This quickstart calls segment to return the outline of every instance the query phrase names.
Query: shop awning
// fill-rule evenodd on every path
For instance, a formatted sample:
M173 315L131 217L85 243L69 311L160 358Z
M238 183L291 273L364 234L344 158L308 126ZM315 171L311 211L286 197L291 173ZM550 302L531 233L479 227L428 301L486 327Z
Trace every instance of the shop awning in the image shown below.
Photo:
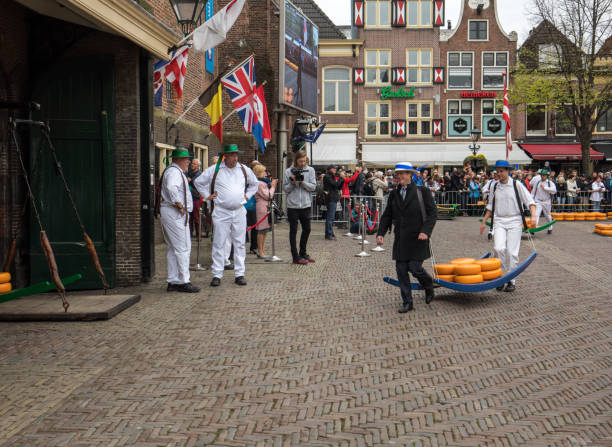
M526 152L535 160L543 160L547 161L556 160L582 160L581 148L580 144L520 144L520 147ZM590 156L592 160L603 160L604 154L591 148L590 151Z
M318 166L331 164L344 165L356 164L357 160L356 155L357 129L347 128L326 128L312 148L312 159L309 164ZM306 150L310 157L310 148L307 143Z
M403 144L383 143L368 143L362 143L362 162L368 166L391 167L401 161L409 161L419 166L430 165L458 166L463 164L464 159L472 153L468 147L470 143L407 143ZM479 143L480 147L479 154L484 154L490 166L497 160L506 159L506 148L505 143ZM514 144L513 149L509 154L509 163L521 165L531 164L532 160Z

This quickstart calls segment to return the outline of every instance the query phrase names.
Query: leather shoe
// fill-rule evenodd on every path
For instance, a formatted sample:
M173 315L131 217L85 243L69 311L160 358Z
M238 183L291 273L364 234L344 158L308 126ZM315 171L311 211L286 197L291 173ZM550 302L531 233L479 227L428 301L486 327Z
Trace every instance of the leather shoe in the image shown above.
M508 283L504 291L507 292L513 292L517 289L516 288L514 284L510 282L511 283Z
M430 304L434 297L434 289L432 288L428 288L430 289L425 289L426 295L425 300L426 304Z
M502 285L497 287L496 286L496 290L501 292L502 291L504 290L504 285Z
M177 284L170 283L169 282L167 286L167 290L168 292L172 291L176 291L177 290L176 288Z
M183 284L175 284L174 286L174 290L185 293L196 293L200 291L200 288L195 286L190 283L187 283Z
M552 230L550 229L548 229L547 233L548 235L552 234Z
M224 266L224 270L234 270L234 265L232 264L228 264Z
M301 257L300 257L293 260L293 264L300 265L304 265L308 264L308 261L305 259Z
M243 277L245 276L235 277L235 283L240 286L246 286L247 284L246 279Z
M221 282L220 278L214 276L210 284L211 287L217 287L219 286Z
M410 303L406 304L406 303L402 305L398 311L400 313L406 313L410 311L413 311L413 303Z

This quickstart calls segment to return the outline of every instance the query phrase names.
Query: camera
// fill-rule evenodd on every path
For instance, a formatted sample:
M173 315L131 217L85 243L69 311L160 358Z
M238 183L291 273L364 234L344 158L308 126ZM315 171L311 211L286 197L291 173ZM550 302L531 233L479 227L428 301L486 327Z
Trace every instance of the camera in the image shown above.
M307 169L292 168L291 172L295 179L295 181L304 181L304 173L307 172Z

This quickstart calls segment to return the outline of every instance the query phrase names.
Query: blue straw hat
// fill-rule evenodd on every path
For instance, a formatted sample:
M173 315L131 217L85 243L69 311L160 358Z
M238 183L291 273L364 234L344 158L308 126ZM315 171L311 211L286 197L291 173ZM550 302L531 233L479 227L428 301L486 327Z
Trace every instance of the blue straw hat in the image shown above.
M410 162L402 162L395 165L395 172L407 171L408 172L417 172L417 171Z

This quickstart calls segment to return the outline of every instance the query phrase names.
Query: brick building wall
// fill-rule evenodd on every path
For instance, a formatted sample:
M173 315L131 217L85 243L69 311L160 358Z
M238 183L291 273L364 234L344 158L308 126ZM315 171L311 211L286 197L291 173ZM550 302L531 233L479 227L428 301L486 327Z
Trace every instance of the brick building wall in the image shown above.
M503 88L483 88L482 81L482 53L495 51L502 52L508 52L508 67L510 72L517 62L517 38L516 33L506 34L500 26L496 16L496 0L491 0L488 7L479 12L469 6L469 0L463 0L462 14L456 27L452 30L444 30L440 47L440 65L446 67L446 82L441 102L441 116L444 121L444 135L446 140L453 141L462 140L456 137L448 138L448 119L446 107L449 100L461 99L461 91L478 91L496 92L496 99L503 100ZM457 90L447 88L448 84L448 52L473 52L473 88ZM488 24L488 40L482 42L468 41L469 20L486 20ZM511 110L511 122L513 138L518 138L525 134L525 118L523 110L512 105ZM473 97L473 127L478 127L482 132L482 99ZM495 142L497 138L487 138L483 137L483 141ZM471 136L467 135L467 140Z

